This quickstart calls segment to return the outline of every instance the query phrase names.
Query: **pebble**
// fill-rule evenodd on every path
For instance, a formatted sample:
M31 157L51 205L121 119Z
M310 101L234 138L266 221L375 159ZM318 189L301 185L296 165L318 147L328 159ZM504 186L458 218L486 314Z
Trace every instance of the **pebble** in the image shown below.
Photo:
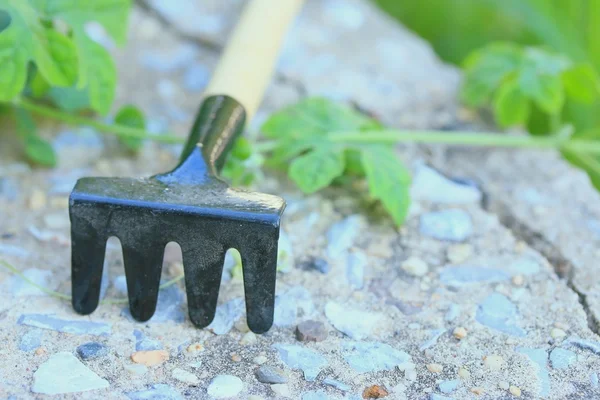
M424 351L432 347L436 344L438 340L446 331L445 329L435 329L430 331L430 335L431 335L429 339L420 345L419 349L420 351ZM416 329L420 329L420 326L419 328Z
M411 362L411 356L405 352L394 348L387 344L378 342L348 341L341 344L341 352L342 356L352 369L359 373L373 372L387 370L392 370L397 367L406 365Z
M354 339L360 340L369 337L372 331L381 322L381 315L377 313L357 310L331 301L325 305L325 315L333 326L339 331Z
M510 279L510 275L505 271L498 269L484 267L470 266L447 266L440 272L440 281L446 285L456 287L461 287L466 285L488 283L507 281Z
M550 354L550 361L552 368L557 369L565 369L567 368L577 361L577 354L569 350L564 349L560 348L554 348Z
M19 276L12 276L6 280L3 286L11 289L13 296L19 297L32 296L46 296L48 295L38 288L32 285ZM52 272L47 270L43 270L36 268L30 268L22 271L23 276L37 285L48 288L50 287L50 279L52 276Z
M28 200L28 205L31 211L37 211L42 209L46 207L47 201L46 193L38 189L34 189Z
M101 336L109 336L111 332L111 326L105 323L98 322L94 322L87 320L81 320L73 321L63 320L43 314L22 314L17 322L20 325L24 325L71 334L85 334Z
M539 388L537 396L544 398L548 397L550 394L550 378L547 366L548 355L545 349L541 349L518 347L516 351L526 356L536 369L539 383Z
M566 332L564 330L557 328L553 328L550 333L551 337L555 339L560 339L565 337L566 336Z
M518 326L516 321L519 317L516 306L505 296L499 293L494 293L490 295L478 306L476 314L476 320L480 323L493 329L507 334L519 337L523 337L527 334L523 329Z
M82 360L87 360L99 358L104 356L108 354L108 347L100 343L96 342L88 342L77 347L76 351L79 356Z
M306 381L314 381L323 368L327 366L328 364L327 360L321 355L314 351L298 345L282 344L274 344L273 347L278 350L281 359L289 368L302 370Z
M257 335L250 331L246 333L245 333L241 339L239 343L244 346L252 345L257 343L258 339L257 340Z
M243 383L240 378L230 375L218 375L213 378L210 384L207 389L208 395L218 399L225 398L236 397L243 389Z
M315 310L310 292L305 288L301 286L295 286L284 293L280 295L276 296L275 302L274 321L274 326L285 327L294 325L299 317L312 315Z
M164 350L151 350L149 351L139 351L135 352L130 356L133 362L147 366L151 366L158 365L163 363L169 359L169 355L168 351Z
M326 234L327 243L326 254L332 260L337 259L341 256L353 245L355 240L360 234L365 224L364 216L359 215L352 215L332 225Z
M458 371L458 376L463 379L469 379L471 375L469 371L465 368L461 367Z
M485 394L483 393L485 392L483 388L479 387L474 387L469 390L474 394L478 396L481 395Z
M124 366L124 369L129 373L133 375L139 376L143 375L148 372L148 368L144 365L138 364L128 364Z
M21 351L28 352L35 350L40 347L43 337L43 331L38 329L31 329L22 336L19 344L19 348Z
M328 397L325 391L321 390L317 390L319 391L312 391L306 392L302 395L301 400L328 400Z
M288 385L286 384L274 384L270 386L271 390L277 395L282 397L289 398L291 397L291 393Z
M308 270L315 270L323 274L328 274L331 270L331 264L328 263L325 259L316 257L313 257L307 261L303 264L304 268Z
M493 371L496 371L501 370L504 363L504 360L501 356L497 355L488 355L490 356L485 356L483 359L484 365L489 369Z
M166 384L154 384L147 389L134 392L126 393L127 397L132 400L183 400L183 397L173 388Z
M439 390L443 393L447 394L451 393L457 389L460 384L460 380L447 380L439 383L438 386Z
M235 353L234 353L232 354L231 355L231 360L234 362L241 362L242 360L241 356L239 354Z
M188 346L187 345L186 351L191 354L199 353L205 351L205 346L201 343L193 343Z
M223 335L228 333L233 327L235 323L244 313L244 301L240 298L235 298L228 302L218 306L215 315L215 317L211 323L207 328L217 335Z
M525 280L523 275L517 275L513 277L511 281L516 286L521 286L524 284Z
M352 252L347 256L346 265L346 277L349 284L352 288L357 289L362 289L364 284L365 271L367 264L367 258L365 254L361 252Z
M450 322L454 321L460 314L461 310L460 306L456 304L451 304L445 314L444 319L445 321Z
M461 184L447 178L436 170L425 165L420 165L415 172L411 189L411 197L417 200L422 200L439 204L469 204L478 203L482 197L482 193L476 188L472 186Z
M189 385L194 385L192 386L198 385L200 381L198 377L194 374L184 370L180 368L176 368L172 371L171 375L173 378L179 381Z
M299 324L296 328L296 336L297 340L304 342L312 341L316 342L320 342L325 340L328 336L328 331L324 323L319 321L311 320L307 320Z
M351 390L351 386L344 383L340 381L329 378L325 378L322 382L323 384L334 387L335 388L342 391L347 391Z
M420 220L420 233L424 236L430 237L435 239L456 242L462 242L469 238L473 232L473 228L470 215L464 211L459 209L451 209L435 212L431 212L421 215Z
M162 350L164 346L158 341L147 337L139 330L135 329L133 333L136 339L136 343L135 348L136 351L141 351Z
M508 382L504 381L500 381L499 383L498 381L498 387L503 390L508 390L510 386Z
M428 273L429 268L427 263L421 259L413 256L404 261L401 265L401 268L408 273L414 276L421 277Z
M258 364L256 365L261 365L268 361L267 357L263 355L259 355L253 359L253 363Z
M511 394L515 396L516 397L520 397L521 395L521 389L518 387L514 386L510 386L509 390Z
M155 312L149 322L159 323L170 322L183 323L186 318L186 312L184 307L185 295L181 289L176 285L172 285L167 288L160 290L158 296L158 300ZM130 313L129 307L123 308L121 314L134 323L135 321Z
M388 391L384 388L378 385L372 385L372 386L365 388L361 396L365 399L377 399L386 397L389 395Z
M262 366L255 371L256 378L259 382L271 384L276 384L287 383L288 379L284 371L280 369L274 367L266 366Z
M458 327L453 330L453 335L455 338L460 340L466 338L468 333L467 334L467 330L463 327Z
M455 264L459 264L464 262L472 256L473 252L473 246L469 244L465 243L466 244L453 244L448 247L446 252L446 256L450 263Z
M426 367L430 372L435 373L439 373L443 372L443 367L441 364L433 363L429 363L431 364L427 364Z
M39 366L39 367L33 375L33 383L31 389L32 393L38 393L52 395L87 391L92 390L108 388L110 384L106 380L101 378L82 363L73 355L69 352L60 352L50 356L48 360Z

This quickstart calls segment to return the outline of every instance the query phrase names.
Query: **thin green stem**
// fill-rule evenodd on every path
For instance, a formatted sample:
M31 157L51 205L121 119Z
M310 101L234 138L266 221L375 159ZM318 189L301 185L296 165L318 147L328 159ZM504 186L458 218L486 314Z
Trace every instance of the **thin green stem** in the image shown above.
M19 100L15 100L13 104L18 107L39 115L51 118L73 125L82 125L92 127L106 133L125 138L133 138L146 139L166 143L184 143L186 139L172 134L152 134L142 129L135 128L121 125L103 123L94 119L88 118L78 115L70 114L54 108L34 103L26 99L22 98Z

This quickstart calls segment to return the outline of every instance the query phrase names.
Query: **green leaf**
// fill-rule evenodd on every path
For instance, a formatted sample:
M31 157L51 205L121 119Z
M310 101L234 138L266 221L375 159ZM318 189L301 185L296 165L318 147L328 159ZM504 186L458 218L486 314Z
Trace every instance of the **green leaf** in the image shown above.
M543 136L552 134L552 128L550 119L549 115L540 109L536 104L532 104L530 108L529 118L528 118L526 127L529 133L533 135L539 136Z
M57 160L56 155L50 143L38 136L37 129L34 121L29 112L22 109L15 109L15 116L17 124L17 131L23 139L25 150L25 154L29 161L43 166L52 167L56 166Z
M98 44L86 37L76 39L76 40L81 61L79 65L80 80L77 86L80 89L87 87L91 106L94 110L103 115L108 113L114 99L117 76L116 68L112 59L108 51Z
M299 187L304 193L312 193L330 185L332 181L344 172L344 152L330 147L326 147L311 151L306 154L296 158L291 164L289 170L289 176Z
M33 77L29 83L30 91L31 89L31 94L34 98L38 98L42 97L47 94L50 89L50 85L43 77L40 73L36 71Z
M573 165L585 171L588 175L592 184L593 184L596 189L600 191L600 157L596 154L577 152L569 150L563 150L562 153L563 157ZM598 129L591 130L580 132L576 132L572 137L573 139L596 140L600 141L600 130Z
M387 147L374 145L362 149L361 152L363 165L368 183L370 194L376 199L380 200L383 206L392 217L397 225L401 225L405 221L410 205L410 173L397 157L393 150Z
M48 93L49 98L60 108L69 112L76 112L90 109L90 103L88 91L87 89L78 89L74 87L68 87L64 88L56 87L51 87Z
M529 97L544 111L550 114L555 114L559 112L563 106L565 101L565 92L559 75L540 74L533 68L529 67L521 71L519 78L519 86L522 92Z
M520 90L515 79L504 83L497 92L494 99L494 112L499 125L506 127L524 123L527 121L530 111L530 105L528 100Z
M589 64L580 64L563 72L562 79L567 95L577 101L587 104L591 104L597 99L600 92L600 82L597 74L593 67Z
M243 161L246 160L251 156L252 152L252 148L249 140L244 137L241 137L236 140L229 156Z
M145 127L145 119L143 113L139 109L132 105L126 105L121 108L115 117L115 123L119 125L123 125L128 127L144 129ZM120 140L130 151L137 152L141 147L143 143L143 139L138 138L122 137Z

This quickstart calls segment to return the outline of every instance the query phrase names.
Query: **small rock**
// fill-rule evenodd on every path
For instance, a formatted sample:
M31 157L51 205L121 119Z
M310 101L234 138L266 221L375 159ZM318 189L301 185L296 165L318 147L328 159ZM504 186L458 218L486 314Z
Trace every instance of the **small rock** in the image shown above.
M376 342L349 341L342 344L341 353L346 362L357 372L362 373L373 372L385 370L392 370L397 367L404 366L411 362L411 356L403 351L398 350L384 343Z
M300 341L306 342L307 341L321 342L327 339L328 334L328 330L322 322L313 320L308 320L299 324L296 329L296 338Z
M324 378L322 382L323 384L328 385L334 387L339 390L343 391L347 391L351 390L351 389L350 385L348 385L340 381L328 378Z
M288 385L286 384L274 384L270 386L271 390L278 396L284 397L285 398L289 398L291 397L291 393Z
M134 400L183 400L183 397L173 388L168 385L164 384L154 384L147 389L135 392L131 392L126 394L129 399Z
M423 276L427 273L429 268L426 262L419 258L415 257L411 257L404 261L401 265L402 269L403 269L408 273L414 276Z
M47 353L46 349L42 347L40 347L35 350L35 354L39 356L44 355Z
M218 399L225 398L236 397L243 389L243 383L240 378L230 375L216 375L211 382L207 390L208 395Z
M256 365L261 365L268 361L267 357L263 355L259 355L253 359L253 363L258 364Z
M551 337L555 339L561 339L565 337L566 336L566 332L564 330L557 328L553 328L550 333Z
M276 326L285 327L294 325L299 317L312 315L314 312L314 304L310 292L305 288L301 286L295 286L284 293L275 297L274 325Z
M21 258L26 258L30 256L30 252L25 249L21 247L11 245L2 243L0 243L0 254L2 254L6 256L11 256ZM5 235L12 235L9 233L7 234L3 234L3 238L4 236Z
M498 383L498 387L503 390L508 390L510 386L508 382L504 381L501 381Z
M453 335L455 338L460 340L466 338L467 334L467 330L463 327L458 327L453 330Z
M489 369L493 371L496 371L501 370L504 363L504 360L501 356L497 355L488 355L490 356L485 356L483 359L484 365Z
M509 390L511 394L515 396L516 397L520 397L521 395L521 389L518 387L514 386L510 386Z
M100 343L96 342L88 342L77 347L76 351L79 356L82 360L87 360L99 358L104 356L108 354L108 348L104 345Z
M169 359L169 353L165 350L153 350L149 351L139 351L135 352L130 356L133 362L147 366L151 366L158 365L163 363Z
M106 380L102 379L88 368L69 352L60 352L53 355L37 369L33 376L33 384L31 390L34 393L38 393L52 395L79 392L99 389L108 388L109 384Z
M325 315L334 327L339 331L345 334L351 338L359 340L368 337L375 326L376 327L380 322L381 318L380 314L352 309L330 301L325 305Z
M199 353L205 351L205 348L203 344L199 343L194 343L187 346L186 351L191 354L194 354Z
M471 375L469 371L465 368L460 367L458 371L458 376L463 379L469 379Z
M186 384L191 385L196 385L200 382L198 377L194 374L184 370L180 368L175 368L172 372L172 377L177 380Z
M445 329L435 329L430 331L431 335L429 339L420 345L419 350L423 351L427 350L432 347L436 344L438 340L446 331ZM421 327L417 328L418 329Z
M507 281L510 277L508 273L500 269L471 266L448 266L443 268L440 274L440 281L444 284L449 286L458 287L469 285Z
M148 368L144 365L138 364L129 364L124 366L124 369L129 373L133 375L139 376L143 375L148 372Z
M46 193L38 189L34 189L30 197L28 202L29 208L33 211L37 211L42 209L45 208L47 201Z
M516 351L527 356L529 360L537 370L537 376L540 384L537 396L544 398L548 397L550 393L550 378L547 363L548 355L545 349L526 348L518 347Z
M439 373L443 372L443 367L441 364L433 363L429 363L431 364L427 364L426 366L429 371L433 373Z
M516 306L505 296L499 293L493 293L486 298L478 307L476 314L476 321L491 328L514 336L523 337L527 334L523 329L518 326L516 322L519 316Z
M328 257L333 260L338 258L351 247L363 228L364 224L364 217L357 215L352 215L333 225L328 231L326 235L328 245L326 251Z
M455 399L445 396L444 396L437 394L432 393L429 397L429 400L453 400Z
M147 337L139 330L135 329L133 333L136 339L136 345L135 347L136 351L145 351L158 350L162 350L163 348L162 344L158 341Z
M257 341L257 335L250 331L245 334L244 335L241 339L239 343L244 346L252 345L256 343Z
M364 280L365 270L367 263L367 258L365 254L361 252L352 252L347 256L346 265L346 275L348 282L350 286L356 289L362 289L364 284Z
M265 399L259 396L254 395L250 395L249 397L248 395L248 400L263 400Z
M459 264L464 262L472 256L473 252L473 246L465 243L466 244L458 244L450 245L447 250L446 256L450 263L455 264Z
M238 354L235 353L231 354L231 360L234 362L241 362L242 360L241 356Z
M72 334L85 334L101 336L108 336L111 332L111 326L107 324L98 322L94 322L86 320L81 320L73 321L63 320L46 315L40 314L22 314L17 322L18 324L30 326Z
M215 317L211 323L207 328L217 335L223 335L228 333L233 327L235 323L244 313L244 301L240 298L236 298L228 302L218 306L216 312Z
M511 281L516 286L521 286L524 284L525 280L523 275L516 275L515 277L514 275Z
M302 370L307 381L314 381L322 369L328 364L326 359L318 353L298 345L280 344L276 344L272 346L277 349L282 360L289 368Z
M485 392L483 388L479 387L474 387L469 390L474 394L478 396L483 394Z
M553 369L565 369L567 368L577 361L577 354L569 350L564 349L560 348L556 348L551 351L550 356L550 361Z
M28 352L38 349L41 345L42 340L43 336L43 331L38 329L32 329L27 332L22 336L19 344L19 348L21 351Z
M378 385L374 385L364 389L362 396L365 399L377 399L386 397L389 395L388 391L384 388Z
M127 286L126 279L125 275L119 275L114 278L112 283L118 294L122 296L127 296Z
M435 212L430 212L421 216L420 221L420 233L425 236L440 240L444 240L456 242L461 242L467 239L472 235L473 229L470 215L464 211L459 209L452 209Z
M482 194L476 187L458 183L447 178L434 169L424 165L420 165L415 172L411 189L411 197L418 200L423 200L434 203L443 204L470 204L477 203L482 199Z
M276 384L287 383L288 379L284 371L280 369L268 366L262 366L255 371L256 377L259 382L271 384Z
M438 386L439 390L443 393L447 394L451 393L457 389L460 384L460 380L447 380L439 383Z
M323 274L326 274L330 272L331 268L331 266L325 259L321 258L314 257L303 263L303 268L307 270L315 270Z

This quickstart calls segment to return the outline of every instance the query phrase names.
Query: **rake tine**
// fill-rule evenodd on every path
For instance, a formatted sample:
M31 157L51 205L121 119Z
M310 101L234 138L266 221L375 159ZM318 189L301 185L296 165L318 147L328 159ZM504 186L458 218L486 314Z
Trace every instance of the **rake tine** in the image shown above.
M225 254L225 248L214 243L210 244L200 239L198 247L183 250L183 257L186 289L189 315L192 323L200 328L204 328L210 324L214 318L215 314L224 262Z
M263 333L269 330L273 323L276 277L279 229L268 228L261 232L256 232L254 239L245 241L240 250L242 263L248 327L255 333Z
M97 308L99 301L106 245L106 238L98 235L96 229L86 225L84 221L80 221L72 216L71 244L72 254L72 306L76 312L86 315L91 313Z
M130 311L134 319L143 322L149 320L155 312L158 296L161 274L165 245L157 243L136 239L135 242L124 240L122 244L123 250L123 255L126 277L128 292Z

